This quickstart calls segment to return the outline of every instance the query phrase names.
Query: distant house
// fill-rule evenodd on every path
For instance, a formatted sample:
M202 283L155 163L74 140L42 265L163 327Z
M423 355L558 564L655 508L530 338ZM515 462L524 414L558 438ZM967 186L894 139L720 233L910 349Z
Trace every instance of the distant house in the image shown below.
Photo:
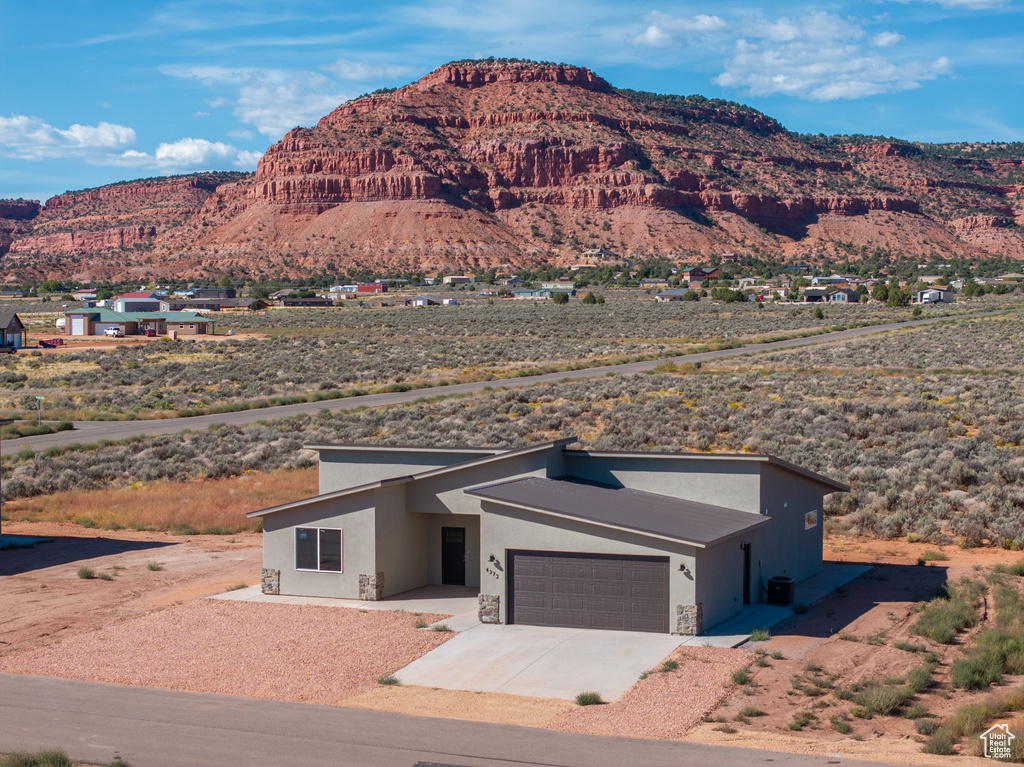
M687 267L680 272L683 279L685 279L690 287L700 287L709 281L721 278L722 274L721 270L717 268L706 270L700 267Z
M814 303L825 302L830 291L828 288L807 288L803 293L802 297L804 303Z
M97 298L96 290L92 289L81 289L73 292L72 295L75 300L80 301L95 301Z
M576 286L574 281L568 280L558 280L554 281L542 282L540 286L542 289L560 292L566 292L575 295L575 290Z
M276 304L281 307L301 308L332 307L336 305L332 298L319 296L309 297L299 297L294 294L277 299Z
M119 312L105 308L71 310L65 313L64 333L73 336L103 336L107 330L120 330L125 336L134 335L162 336L174 331L179 335L205 335L214 333L214 321L192 312Z
M137 292L119 295L113 300L113 308L115 312L125 313L132 312L138 312L159 311L160 307L160 300L156 293L152 292Z
M27 294L25 292L18 290L0 290L0 298L21 298L26 297Z
M521 285L522 281L520 277L514 275L509 277L497 280L497 284L506 287L516 287Z
M826 300L830 303L855 303L859 302L860 296L856 291L848 288L833 288L826 293Z
M374 294L387 292L388 288L387 284L379 282L373 283L358 283L356 287L356 293L365 293Z
M159 307L160 312L179 311L198 311L217 312L235 309L264 309L266 305L261 299L245 298L214 298L210 299L200 298L179 298L169 297L161 300Z
M0 313L0 346L19 349L25 346L27 339L27 332L24 325L16 313L12 310L2 310Z
M955 301L955 296L952 291L940 288L930 288L916 292L914 302L921 304L946 303L951 303Z
M196 288L192 290L192 297L199 299L232 299L236 297L236 292L234 288Z
M440 304L436 299L426 296L418 296L407 300L408 304L415 307L430 306L436 306Z
M450 285L469 284L475 282L475 278L467 275L450 275L443 277L442 282L445 285Z
M522 299L546 299L551 297L554 293L558 292L567 293L572 296L576 295L575 289L569 290L553 290L549 288L520 288L512 291L513 298Z
M679 289L672 289L664 291L656 295L655 298L656 302L669 302L682 301L684 296L693 291L689 288L681 288Z

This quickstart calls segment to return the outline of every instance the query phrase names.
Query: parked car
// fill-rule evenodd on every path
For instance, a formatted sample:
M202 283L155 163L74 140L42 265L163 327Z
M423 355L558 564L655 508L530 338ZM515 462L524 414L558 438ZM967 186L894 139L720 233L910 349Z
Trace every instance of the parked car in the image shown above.
M13 354L17 352L17 349L12 345L4 344L0 344L0 354Z
M103 332L104 336L115 337L124 337L124 331L119 328L106 328Z
M43 339L39 341L39 346L45 348L55 348L64 345L64 341L60 337L55 339Z

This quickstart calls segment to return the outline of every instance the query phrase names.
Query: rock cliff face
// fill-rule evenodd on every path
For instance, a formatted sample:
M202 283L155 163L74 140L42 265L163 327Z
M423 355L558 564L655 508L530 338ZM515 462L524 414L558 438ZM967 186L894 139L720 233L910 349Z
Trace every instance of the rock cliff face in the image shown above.
M576 66L490 61L449 63L407 87L370 94L338 107L312 128L296 128L267 150L254 176L201 175L130 183L62 195L24 219L0 214L0 221L22 221L6 235L13 244L3 262L6 269L48 276L86 269L110 272L165 268L176 274L218 274L229 270L259 275L479 268L576 261L581 250L602 247L629 254L678 254L695 261L717 252L755 252L804 261L888 249L895 258L1024 256L1024 159L1016 146L927 145L888 140L796 136L765 115L734 103L617 90L591 71Z

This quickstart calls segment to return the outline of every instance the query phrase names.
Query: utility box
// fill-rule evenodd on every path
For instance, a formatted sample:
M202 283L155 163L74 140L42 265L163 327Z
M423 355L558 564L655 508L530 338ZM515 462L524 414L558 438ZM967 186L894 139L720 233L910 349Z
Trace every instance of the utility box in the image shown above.
M793 604L795 593L795 583L792 578L785 576L776 576L769 579L767 589L767 602L769 605L784 606L789 606Z

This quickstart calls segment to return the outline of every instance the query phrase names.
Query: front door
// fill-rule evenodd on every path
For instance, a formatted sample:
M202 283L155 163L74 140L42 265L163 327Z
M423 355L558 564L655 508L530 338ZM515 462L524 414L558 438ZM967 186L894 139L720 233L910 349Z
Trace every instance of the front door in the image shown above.
M464 586L466 582L466 553L465 528L457 527L441 527L441 585L457 585Z

